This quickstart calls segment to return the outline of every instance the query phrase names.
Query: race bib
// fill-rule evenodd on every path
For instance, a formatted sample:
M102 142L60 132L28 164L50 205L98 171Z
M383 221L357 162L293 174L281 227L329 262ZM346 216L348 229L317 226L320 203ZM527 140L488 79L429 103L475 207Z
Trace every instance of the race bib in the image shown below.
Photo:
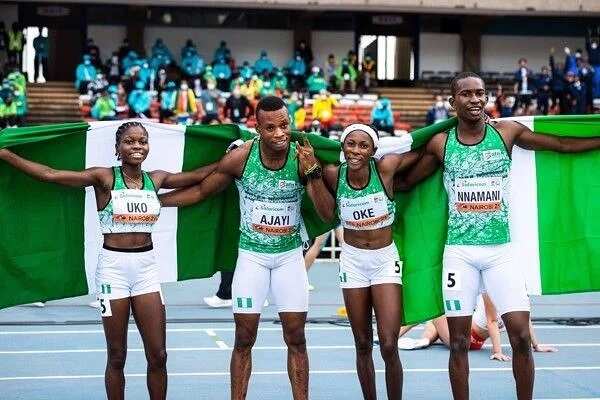
M502 177L477 177L473 178L456 178L454 187L455 205L457 211L462 212L492 212L501 210L502 196Z
M253 207L251 215L252 229L258 232L270 235L274 235L278 236L292 234L296 228L297 222L298 203L276 203L255 201Z
M121 190L115 190L111 191L111 195L113 204L113 217L114 221L119 223L140 224L148 224L155 223L158 219L160 212L160 203L155 193L151 191L132 189L123 189Z
M377 193L358 198L340 198L340 211L343 222L349 229L362 229L370 227L388 218L389 214L387 207L386 197L383 192Z

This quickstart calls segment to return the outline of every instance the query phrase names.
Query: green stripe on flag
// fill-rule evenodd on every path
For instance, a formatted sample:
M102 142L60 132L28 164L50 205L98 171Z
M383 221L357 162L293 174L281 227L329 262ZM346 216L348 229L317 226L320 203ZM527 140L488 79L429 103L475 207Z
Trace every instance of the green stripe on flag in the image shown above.
M0 161L0 259L0 277L4 291L0 300L0 307L4 307L37 301L57 299L87 294L88 290L84 265L84 221L85 190L78 188L67 188L57 185L39 182ZM58 169L81 170L85 169L85 144L87 124L77 123L27 128L7 129L0 132L0 148L12 146L11 150L24 157Z

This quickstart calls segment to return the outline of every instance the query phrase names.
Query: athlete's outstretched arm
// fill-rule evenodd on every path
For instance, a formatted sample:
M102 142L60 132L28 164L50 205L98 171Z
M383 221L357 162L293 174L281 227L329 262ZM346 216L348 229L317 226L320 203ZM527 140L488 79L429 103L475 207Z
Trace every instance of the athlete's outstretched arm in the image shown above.
M482 294L487 324L487 329L491 339L492 343L492 349L490 359L494 359L500 361L509 361L510 357L502 353L501 341L500 332L498 325L497 317L497 313L496 309L491 300L487 294Z
M318 215L324 222L331 222L334 218L335 200L326 185L323 177L327 170L326 166L323 170L314 154L314 150L306 138L303 138L302 143L298 142L296 149L299 162L300 174L303 178L307 180L306 190L314 205ZM314 169L322 169L320 174L314 175Z
M393 176L397 173L405 171L417 163L422 156L424 151L415 150L409 152L401 154L389 154L382 157L378 162L378 168L381 173L386 175L389 174Z
M159 195L162 206L167 207L178 207L190 205L201 201L212 195L220 192L226 189L233 180L242 173L243 166L250 150L251 141L226 154L218 163L214 171L199 183L184 189L181 189Z
M564 153L574 153L587 151L596 149L600 149L600 137L581 138L571 137L561 137L550 135L533 133L530 129L519 123L514 121L500 121L495 125L504 131L505 126L513 133L515 138L514 143L522 148L530 150L549 150Z
M427 144L420 157L416 163L405 174L396 176L397 178L394 182L394 191L409 191L413 186L422 181L434 173L438 168L440 164L440 159L436 152L437 141L436 137L432 138Z
M201 183L206 178L217 169L218 162L217 162L189 171L178 173L169 173L169 172L160 170L154 171L151 174L155 181L160 183L160 188L180 188L190 186Z
M78 187L82 187L98 185L102 184L102 172L106 172L106 168L91 168L81 171L75 171L57 170L45 165L28 160L18 155L7 149L0 149L0 159L36 179L45 182L55 183L67 186Z
M538 341L530 318L529 323L529 330L533 349L537 352L556 352L559 350L555 347L549 346L541 344Z

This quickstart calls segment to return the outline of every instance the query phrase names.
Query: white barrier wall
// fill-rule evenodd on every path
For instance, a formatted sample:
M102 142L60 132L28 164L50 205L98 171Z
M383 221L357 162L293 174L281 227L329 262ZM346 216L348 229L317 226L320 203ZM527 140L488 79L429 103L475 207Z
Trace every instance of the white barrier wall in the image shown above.
M126 36L126 27L123 25L88 25L87 37L92 38L100 50L102 62L105 62L111 55L113 51L117 51L121 45L123 40Z
M517 60L522 57L527 58L529 67L537 73L543 65L547 65L551 47L555 47L555 60L558 62L564 62L565 55L563 49L566 44L574 52L577 47L583 49L585 55L585 41L584 37L560 37L538 36L515 36L493 35L483 35L481 44L482 52L481 67L483 71L488 71L511 72L517 69Z
M207 62L211 62L215 51L221 40L225 40L235 60L239 64L246 60L253 64L259 56L262 49L267 49L270 60L278 67L287 63L293 55L293 32L289 30L230 29L179 28L175 27L145 27L145 47L147 54L151 54L151 49L157 38L162 38L179 62L180 51L188 37L195 42L199 52Z
M420 33L420 51L419 78L423 70L430 70L437 71L446 70L454 72L462 70L462 48L459 34L429 33Z
M338 63L340 63L342 59L346 57L349 50L354 49L355 35L353 31L313 31L311 38L311 45L313 52L314 62L322 68L323 68L327 60L328 54L334 54Z

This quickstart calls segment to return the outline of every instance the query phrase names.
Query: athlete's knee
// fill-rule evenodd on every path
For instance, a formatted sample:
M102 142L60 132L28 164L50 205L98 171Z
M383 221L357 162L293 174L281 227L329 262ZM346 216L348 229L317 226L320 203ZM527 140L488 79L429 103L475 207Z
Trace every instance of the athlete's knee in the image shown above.
M398 358L398 345L397 336L394 341L394 337L385 337L379 336L380 346L380 350L382 358L386 361L392 361Z
M289 350L297 352L306 352L306 339L304 329L300 328L301 329L295 329L291 331L284 332L284 340Z
M110 368L114 370L123 370L125 365L126 359L127 350L124 346L123 348L119 347L110 347L108 350L107 359L107 363Z
M234 347L236 351L250 351L255 343L256 339L256 334L252 334L251 332L245 331L238 331L235 335L235 340Z
M470 344L470 337L460 334L461 335L454 336L450 338L450 345L449 343L450 352L454 354L467 354Z
M162 349L156 351L148 352L147 357L148 367L151 369L162 369L166 368L167 358L167 354L166 349L162 348Z
M529 353L531 348L531 339L529 331L527 326L527 329L522 329L517 332L513 332L509 333L509 339L514 353L523 353L521 354Z
M369 355L372 353L373 345L373 341L371 337L357 337L359 338L355 338L355 346L357 355Z

